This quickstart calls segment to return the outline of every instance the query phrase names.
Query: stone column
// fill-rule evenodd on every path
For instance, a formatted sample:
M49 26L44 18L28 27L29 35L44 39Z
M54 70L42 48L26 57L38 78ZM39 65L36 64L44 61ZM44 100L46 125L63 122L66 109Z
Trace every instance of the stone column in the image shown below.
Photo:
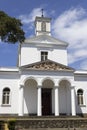
M37 116L42 116L42 103L41 90L41 86L38 86L37 91Z
M55 116L59 116L59 97L58 90L58 86L55 86L54 90L55 88Z
M71 89L71 104L72 116L75 116L76 115L76 111L75 100L75 93L74 86L72 86Z
M24 114L24 86L22 85L20 85L19 94L19 111L18 115L21 116L25 115Z

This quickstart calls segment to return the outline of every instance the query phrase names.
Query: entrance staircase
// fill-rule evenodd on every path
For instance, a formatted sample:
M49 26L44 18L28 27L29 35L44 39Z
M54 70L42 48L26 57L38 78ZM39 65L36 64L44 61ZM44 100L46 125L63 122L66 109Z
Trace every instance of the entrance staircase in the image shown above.
M60 117L59 115L59 117L51 116L45 116L39 117L35 116L31 116L29 117L6 117L0 118L1 121L6 123L7 122L11 120L15 120L15 130L87 130L87 118L85 117L68 117L64 116Z

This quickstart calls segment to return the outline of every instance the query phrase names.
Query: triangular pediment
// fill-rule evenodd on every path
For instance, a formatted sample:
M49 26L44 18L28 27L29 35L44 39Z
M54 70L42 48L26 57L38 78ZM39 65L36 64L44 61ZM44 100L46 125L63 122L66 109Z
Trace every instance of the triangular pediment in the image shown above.
M74 71L74 69L70 67L63 65L59 63L57 63L53 61L49 60L44 60L46 61L42 61L31 64L20 67L23 69L36 70L43 70L56 71L62 71L60 70L65 71Z
M43 43L48 44L53 44L67 46L69 44L67 43L62 41L51 36L47 35L38 35L40 36L35 36L31 38L27 39L26 39L24 43L42 43L45 44Z

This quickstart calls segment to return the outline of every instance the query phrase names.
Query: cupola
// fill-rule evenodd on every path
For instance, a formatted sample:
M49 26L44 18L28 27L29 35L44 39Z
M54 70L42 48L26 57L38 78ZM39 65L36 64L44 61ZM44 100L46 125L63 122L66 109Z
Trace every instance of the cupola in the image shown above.
M51 25L50 27L51 23L51 18L45 17L44 18L43 12L41 17L36 16L35 21L35 32L36 36L46 34L47 35L51 35Z

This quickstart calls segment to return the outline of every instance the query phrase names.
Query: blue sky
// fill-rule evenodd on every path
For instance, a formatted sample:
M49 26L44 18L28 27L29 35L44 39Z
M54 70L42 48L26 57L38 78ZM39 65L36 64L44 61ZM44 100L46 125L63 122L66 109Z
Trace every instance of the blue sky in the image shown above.
M52 18L52 35L57 38L61 40L65 41L69 43L68 52L68 56L69 66L70 66L77 69L86 69L87 71L87 0L0 0L0 10L1 10L5 11L8 15L21 19L21 20L23 24L23 28L26 34L26 37L30 37L30 36L34 35L34 22L35 16L40 16L41 14L41 10L43 7L44 11L44 15ZM6 66L4 67L11 66L16 66L17 62L17 56L18 48L18 44L13 45L13 44L2 43L0 40L0 66Z

